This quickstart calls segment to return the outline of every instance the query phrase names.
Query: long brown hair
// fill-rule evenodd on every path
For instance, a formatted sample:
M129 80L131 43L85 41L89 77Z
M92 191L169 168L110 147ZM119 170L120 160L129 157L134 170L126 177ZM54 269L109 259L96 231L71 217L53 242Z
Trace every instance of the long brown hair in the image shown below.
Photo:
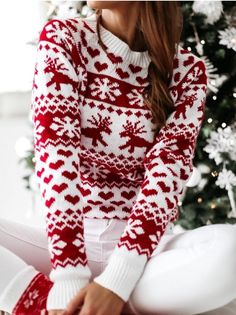
M170 83L173 72L173 65L174 56L177 51L181 35L183 24L183 18L180 4L176 1L140 1L139 13L138 18L136 23L138 32L140 30L144 40L151 60L148 70L148 78L149 84L144 90L143 96L146 104L152 112L153 120L157 125L156 134L160 129L164 125L169 114L173 111L174 107L173 101L169 93L168 87ZM102 43L99 31L99 26L101 22L101 10L96 9L97 21L97 29L99 40L99 42L105 51L107 47Z

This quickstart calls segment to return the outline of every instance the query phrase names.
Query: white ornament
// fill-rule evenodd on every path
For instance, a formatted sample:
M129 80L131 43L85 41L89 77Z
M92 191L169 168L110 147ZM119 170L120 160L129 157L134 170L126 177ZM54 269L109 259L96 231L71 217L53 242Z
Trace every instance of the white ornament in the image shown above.
M206 140L208 144L202 149L208 153L209 153L209 157L210 159L214 159L217 165L218 165L223 162L222 158L221 153L228 153L231 158L235 156L236 156L236 134L229 125L228 127L227 127L223 129L219 127L216 133L216 131L212 131L210 135L210 138Z
M193 167L193 171L187 183L186 184L187 187L194 187L198 185L201 179L201 174L199 170L195 167Z
M205 14L206 16L206 23L210 24L214 24L217 20L218 21L223 11L223 8L222 1L213 1L197 0L199 1L194 1L193 6L193 8L192 6L194 12L197 13Z
M207 56L203 55L201 58L204 62L206 67L206 71L208 79L208 81L207 85L210 90L215 93L219 92L218 91L218 87L217 83L219 78L219 73L213 73L218 71L218 70L212 63Z
M222 168L224 169L219 173L218 178L216 182L216 185L223 189L224 188L228 190L233 186L236 186L236 177L234 173L230 170L225 169L227 168Z
M226 28L228 29L218 31L220 40L219 43L223 45L228 46L226 47L230 49L232 48L235 52L236 50L236 28L234 27L233 27Z
M233 191L233 186L236 186L236 177L234 173L230 170L228 170L224 167L222 171L219 173L218 178L216 182L216 185L223 189L224 188L228 191L228 195L230 202L232 210L228 215L229 218L236 218L236 208Z

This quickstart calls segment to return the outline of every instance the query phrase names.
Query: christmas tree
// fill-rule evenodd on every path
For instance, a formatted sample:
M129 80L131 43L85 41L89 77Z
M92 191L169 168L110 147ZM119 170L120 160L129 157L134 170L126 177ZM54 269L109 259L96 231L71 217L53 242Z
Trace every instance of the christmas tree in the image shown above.
M200 133L198 139L194 162L194 171L185 191L184 197L179 204L180 215L179 220L175 222L186 229L192 229L204 225L214 223L236 223L235 197L236 193L236 127L235 123L236 99L236 6L234 1L184 1L181 3L184 21L181 43L183 47L191 51L203 59L207 68L208 82L208 89L206 102L205 119Z
M191 229L208 224L217 223L236 223L236 208L235 203L236 187L236 126L235 122L236 100L236 3L232 1L205 1L185 1L179 2L183 13L183 28L180 45L203 59L207 68L208 82L208 89L206 103L205 118L198 139L194 161L194 170L185 190L183 198L178 204L180 215L174 225L179 225L184 229ZM92 13L84 1L74 1L52 0L47 2L49 6L48 13L48 20L56 17L63 18L81 15L86 16ZM36 178L34 172L33 139L30 140L31 150L27 144L27 152L21 160L26 163L26 167L31 171L24 178L27 183L26 188L37 191Z

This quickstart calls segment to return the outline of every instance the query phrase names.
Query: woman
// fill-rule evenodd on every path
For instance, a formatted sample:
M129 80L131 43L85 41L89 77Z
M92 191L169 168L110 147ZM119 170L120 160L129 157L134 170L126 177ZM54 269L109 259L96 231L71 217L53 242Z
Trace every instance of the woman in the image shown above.
M3 241L8 236L2 237L3 267L1 271L4 279L0 299L0 308L14 314L39 314L47 309L49 315L62 314L115 314L193 314L205 312L225 305L236 297L236 286L232 278L236 270L236 226L227 224L219 224L202 227L176 235L172 231L173 223L178 217L178 203L192 171L192 164L197 137L203 120L207 86L206 67L201 59L178 45L181 32L181 16L179 7L176 2L143 2L88 1L88 6L98 10L89 18L54 19L46 23L41 32L38 47L31 106L33 115L35 143L35 167L41 193L45 205L47 241L42 231L33 234L34 239L38 234L45 250L48 244L50 257L41 257L39 249L33 249L38 252L27 257L27 250L16 250L16 242ZM18 232L18 243L24 238Z

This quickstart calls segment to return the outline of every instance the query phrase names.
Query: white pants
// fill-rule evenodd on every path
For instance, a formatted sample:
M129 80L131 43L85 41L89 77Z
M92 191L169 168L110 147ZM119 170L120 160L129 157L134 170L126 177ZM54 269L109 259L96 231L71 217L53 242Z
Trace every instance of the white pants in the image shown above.
M183 315L201 314L214 315L231 315L236 314L236 225L226 224L216 224L199 227L193 230L189 230L175 235L170 228L166 231L152 256L146 265L143 273L124 308L124 313L132 312L136 314ZM30 265L47 276L49 275L51 268L46 233L43 228L32 227L0 218L0 310L11 312L13 305L6 305L3 298L9 290L9 286L14 287L14 280L25 266ZM126 224L126 220L108 219L84 219L85 244L88 258L88 263L92 272L92 279L102 272L112 251L118 240Z

